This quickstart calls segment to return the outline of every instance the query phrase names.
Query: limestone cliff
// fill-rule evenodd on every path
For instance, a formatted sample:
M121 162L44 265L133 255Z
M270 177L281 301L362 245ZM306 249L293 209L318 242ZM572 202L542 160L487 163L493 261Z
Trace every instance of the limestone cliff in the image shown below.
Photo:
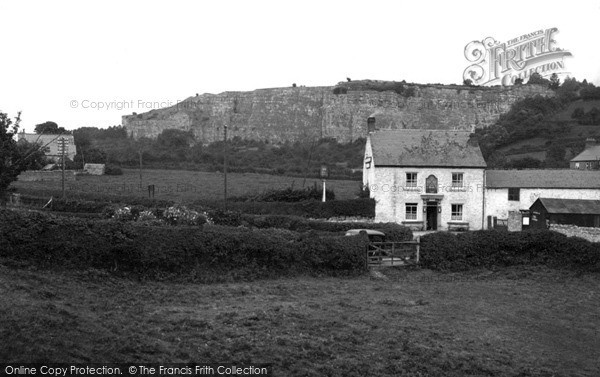
M421 128L428 129L468 130L491 125L519 99L538 94L549 96L553 95L552 91L536 85L527 85L508 87L474 87L394 83L388 87L389 82L359 81L339 84L335 87L296 87L263 89L247 92L226 92L218 94L204 94L189 98L174 106L145 113L123 116L123 125L134 138L147 137L154 138L165 129L192 130L199 142L207 143L223 139L223 125L228 125L228 135L251 139L267 140L271 142L300 141L331 136L341 142L348 142L366 135L366 119L370 116L376 117L376 126L381 129Z

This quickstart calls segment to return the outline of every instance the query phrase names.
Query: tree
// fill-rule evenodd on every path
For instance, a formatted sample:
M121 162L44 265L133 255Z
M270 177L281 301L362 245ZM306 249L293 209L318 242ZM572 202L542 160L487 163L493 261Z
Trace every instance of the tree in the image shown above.
M20 144L14 139L18 132L20 120L20 111L14 121L14 124L7 114L0 112L0 202L4 203L6 192L11 183L17 180L18 175L23 171L27 169L28 165L40 157L43 153L38 145L34 144Z
M557 74L555 73L553 73L550 78L549 88L555 90L556 90L559 88L560 84L560 79L559 79Z
M473 81L470 79L464 79L463 81L463 85L468 86L473 86Z
M57 123L51 121L47 121L47 122L42 123L35 126L35 132L38 134L66 134L70 133L70 132L63 128L58 126Z
M517 77L514 82L514 85L522 85L523 83L523 78L519 77Z
M530 84L537 84L547 86L551 85L549 80L542 77L538 72L533 72L535 73L532 73L527 83Z

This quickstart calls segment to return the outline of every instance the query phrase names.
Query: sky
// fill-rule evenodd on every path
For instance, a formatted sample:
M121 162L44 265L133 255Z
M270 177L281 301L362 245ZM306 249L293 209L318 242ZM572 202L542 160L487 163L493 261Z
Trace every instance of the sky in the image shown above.
M565 69L573 77L600 85L600 55L594 30L600 19L600 0L558 1L554 0L532 1L391 1L379 0L345 1L311 0L293 1L241 0L197 1L72 1L0 0L0 36L2 51L0 62L0 110L12 117L22 110L21 128L31 133L36 124L52 121L65 128L94 127L104 128L120 124L122 115L173 105L197 93L216 93L298 85L311 86L332 86L341 81L365 79L450 84L463 82L463 70L470 64L463 54L468 42L490 37L503 42L537 30L555 27L559 30L555 37L557 46L571 52L573 56L565 59Z

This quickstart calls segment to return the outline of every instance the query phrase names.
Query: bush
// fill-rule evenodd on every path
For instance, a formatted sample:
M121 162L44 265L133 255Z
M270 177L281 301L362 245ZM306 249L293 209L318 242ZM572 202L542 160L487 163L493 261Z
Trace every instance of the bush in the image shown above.
M118 166L110 164L107 164L105 167L105 174L108 175L122 175L123 173L122 169Z
M326 218L347 216L373 218L375 214L375 200L367 198L362 199L340 200L336 200L324 202L318 201L306 201L293 203L277 202L227 202L227 208L233 211L248 214L275 215L289 215L313 218ZM219 202L199 201L194 203L194 207L203 208L220 208L224 207L224 202Z
M350 229L372 229L384 232L388 241L404 241L413 239L412 231L408 228L395 223L374 223L352 222L340 222L317 220L311 220L295 216L273 215L268 216L254 215L242 215L242 222L249 226L259 228L270 228L285 229L297 232L304 232L313 231L337 233L343 233Z
M600 244L591 242L578 238L569 238L557 232L531 230L520 232L512 232L492 230L455 234L440 232L426 235L421 238L421 262L423 267L439 270L461 271L476 268L490 268L520 265L545 265L551 267L600 272Z
M322 200L322 190L318 189L316 185L309 188L295 189L291 187L283 189L275 189L269 190L261 194L253 195L248 195L237 197L232 197L231 201L242 201L265 202L298 202L312 200ZM335 195L332 190L326 189L326 200L330 201L335 200Z
M24 261L46 268L104 269L146 278L209 282L243 280L304 274L348 275L364 272L365 239L360 237L315 237L311 233L301 234L281 229L255 230L222 226L208 225L203 228L184 226L173 227L140 225L134 222L118 222L110 220L87 220L72 218L60 218L37 212L25 213L0 209L0 257Z

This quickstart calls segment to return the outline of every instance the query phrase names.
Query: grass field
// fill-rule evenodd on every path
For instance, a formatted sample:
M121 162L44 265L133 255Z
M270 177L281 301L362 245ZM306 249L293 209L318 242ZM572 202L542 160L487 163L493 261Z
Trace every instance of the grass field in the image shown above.
M572 273L543 269L510 269L497 272L482 271L466 274L444 274L425 271L384 272L390 280L376 280L366 276L355 278L295 278L243 283L200 285L134 281L117 278L100 271L70 272L38 271L4 261L0 265L0 339L0 359L6 362L48 361L59 362L123 362L272 363L276 376L600 376L600 280L597 275L577 276Z
M85 193L122 196L135 196L148 197L147 185L155 185L155 198L183 202L187 202L200 199L223 199L224 181L222 173L176 170L143 170L142 177L142 190L140 184L139 170L131 169L123 169L123 175L117 176L78 176L76 181L65 183L68 197L75 197ZM227 177L228 181L228 196L238 196L249 193L259 193L272 188L283 188L292 186L296 188L302 187L304 178L248 173L229 173ZM12 184L19 192L46 196L61 195L61 182L23 182L17 181ZM333 189L337 199L353 199L357 194L360 187L360 181L340 180L327 180L327 189ZM304 187L309 187L316 183L321 188L321 181L316 179L307 179Z

